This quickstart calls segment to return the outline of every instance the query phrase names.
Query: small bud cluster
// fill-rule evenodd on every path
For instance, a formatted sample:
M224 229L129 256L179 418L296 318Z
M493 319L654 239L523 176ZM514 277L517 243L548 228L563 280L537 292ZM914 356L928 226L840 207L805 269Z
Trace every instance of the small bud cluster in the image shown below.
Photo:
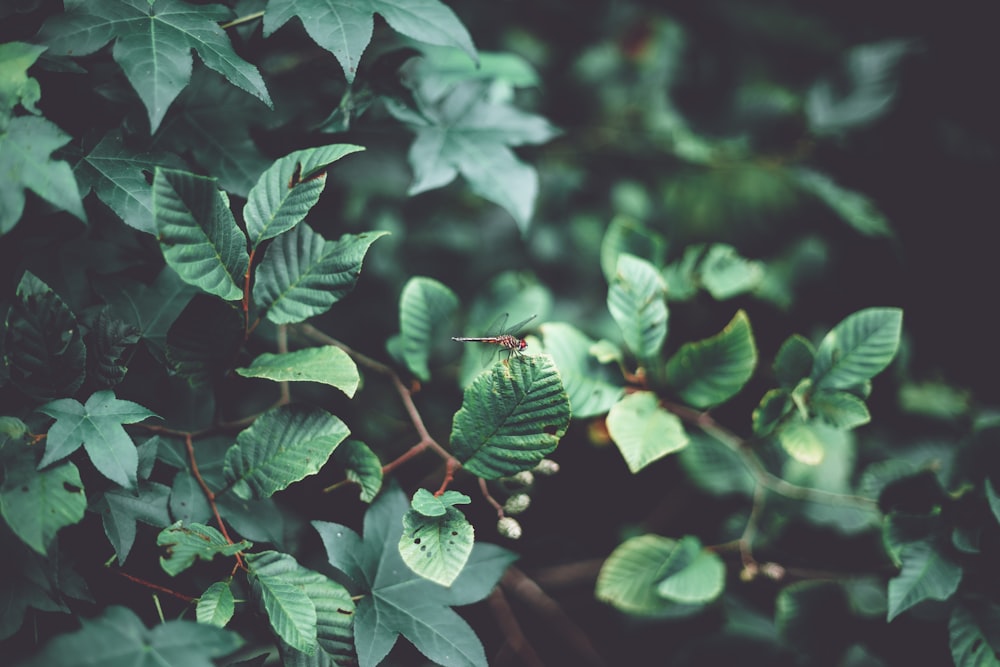
M497 523L497 530L500 535L509 539L515 540L520 538L522 534L522 529L518 521L514 518L505 516L499 519Z
M525 470L499 480L502 485L509 495L501 510L501 516L497 525L497 530L501 535L510 539L519 539L523 533L520 523L512 516L521 514L528 509L531 504L531 498L530 493L536 482L536 475L547 477L558 473L560 467L556 462L549 459L543 459L531 470Z

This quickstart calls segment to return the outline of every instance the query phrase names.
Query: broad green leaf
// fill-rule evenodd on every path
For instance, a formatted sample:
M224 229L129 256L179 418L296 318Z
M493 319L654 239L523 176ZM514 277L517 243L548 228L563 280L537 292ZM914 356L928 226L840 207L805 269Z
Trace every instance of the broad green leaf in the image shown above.
M901 335L902 311L897 308L869 308L850 315L834 327L823 339L817 348L811 376L815 389L848 389L870 380L889 365L898 350Z
M87 664L105 667L135 667L139 665L156 665L160 667L213 667L215 659L231 654L243 644L243 639L235 632L189 621L176 620L161 623L148 630L136 614L123 606L111 606L95 619L81 618L81 630L61 635L52 640L31 660L25 663L25 667L79 667L83 658Z
M19 282L16 292L17 296L6 315L4 331L0 333L0 368L4 367L11 382L22 392L36 398L43 399L72 395L83 383L86 364L86 350L76 318L63 300L40 279L26 271Z
M725 565L720 557L711 551L702 549L700 541L693 537L683 537L681 542L692 541L696 549L696 554L683 568L669 575L658 584L656 590L658 595L670 601L686 604L705 604L715 599L723 592L725 585Z
M795 460L808 465L817 465L822 461L825 455L825 449L823 443L812 429L809 424L797 419L792 419L783 425L777 432L778 439L783 449Z
M165 339L166 344L165 355L171 369L194 386L218 382L228 373L244 339L244 320L237 306L207 294L197 293L171 324Z
M403 517L403 532L397 544L402 560L417 574L443 586L450 586L460 574L472 551L474 540L474 528L459 510L449 506L441 516L429 516L419 511L410 510Z
M1000 611L994 603L975 610L964 604L958 604L952 609L948 626L950 648L955 667L1000 667L1000 634L997 629L1000 625Z
M225 458L225 477L238 497L246 499L266 498L309 475L317 473L330 457L334 450L349 435L349 430L340 419L319 408L312 408L295 404L279 406L264 413L253 424L238 435L236 443L228 451Z
M428 362L434 341L444 338L441 328L448 325L459 304L458 297L445 285L431 278L418 276L410 279L403 288L400 298L399 311L402 346L402 356L409 370L419 379L425 382L431 378Z
M87 503L78 468L72 463L66 462L42 471L36 470L33 457L23 456L3 466L4 478L0 488L0 514L14 533L26 544L42 555L48 554L59 530L66 526L75 524L82 520Z
M170 487L155 482L141 481L138 486L138 494L125 490L112 489L106 492L101 503L96 506L102 517L105 533L115 550L119 565L124 564L134 543L137 530L137 521L162 529L171 523L168 507L168 499L171 491Z
M662 235L649 229L642 222L624 215L617 215L610 222L602 240L600 251L601 267L606 281L610 284L616 279L619 257L623 254L627 254L645 259L655 266L662 266L666 251L666 242ZM671 290L674 285L668 285Z
M170 105L190 80L193 61L191 51L195 50L204 64L224 76L230 83L255 96L270 106L271 102L264 82L257 69L237 55L219 23L231 18L229 10L220 5L194 5L178 0L93 0L69 5L65 13L56 14L43 25L39 38L48 45L53 55L83 56L95 52L114 38L112 54L147 109L151 133L157 130Z
M58 399L42 406L37 410L57 420L48 430L45 452L38 467L44 467L71 454L82 445L94 466L107 478L126 488L135 489L137 481L138 457L135 444L121 425L137 423L156 414L133 402L117 399L112 391L105 390L93 393L84 405L73 399Z
M624 392L620 372L592 353L598 344L570 324L559 322L547 322L540 327L544 342L544 351L551 356L559 372L568 396L574 417L581 419L604 414L617 402Z
M769 434L792 409L793 404L787 392L782 389L771 389L764 395L752 414L753 431L756 436L763 436Z
M388 232L369 232L358 235L345 234L337 241L328 241L303 223L276 238L267 249L257 272L253 293L255 303L265 311L268 319L277 324L296 323L325 312L353 289L359 276L363 260L371 244Z
M392 29L415 40L433 45L457 47L466 52L473 61L477 60L476 50L466 29L449 7L437 0L324 0L320 2L304 3L293 0L271 0L264 15L264 36L268 37L292 18L298 17L309 35L320 47L330 52L337 58L349 83L353 82L363 53L371 40L374 22L372 13L378 13Z
M69 164L64 161L51 159L52 153L67 143L71 138L47 119L34 116L17 116L10 119L5 132L0 130L0 173L7 176L0 180L0 237L10 231L21 218L25 204L25 190L30 190L55 207L70 213L85 223L87 219L83 206L81 195Z
M832 426L844 429L851 429L869 422L871 418L865 402L853 394L843 391L820 391L813 394L809 402L809 406L813 414Z
M196 607L196 616L198 623L207 624L223 628L231 619L235 610L235 603L233 594L229 583L225 581L214 582L199 598Z
M230 301L241 298L248 262L245 236L236 224L229 207L227 196L218 189L214 180L186 172L157 167L154 173L152 193L152 209L159 242L167 263L187 282L222 299Z
M249 193L243 213L251 248L255 249L264 241L282 234L299 224L318 201L326 182L326 167L345 156L363 150L361 146L346 144L333 144L296 151L278 160L264 172Z
M704 408L720 404L735 395L752 376L757 360L757 353L749 321L744 311L740 310L721 332L715 336L696 342L684 344L669 360L666 370L668 380L684 401L697 408Z
M551 357L544 355L531 356L521 355L503 363L498 363L478 376L464 392L462 408L455 414L450 441L454 452L468 472L486 479L494 479L530 469L553 450L568 427L570 418L569 401Z
M438 497L425 489L418 489L414 494L411 503L412 509L423 516L431 518L444 516L449 508L459 504L469 504L472 500L467 496L459 492L448 490Z
M668 311L665 298L666 286L655 267L647 261L629 254L621 254L618 259L615 275L609 286L607 301L608 309L621 330L625 344L642 363L647 363L658 356L667 334Z
M180 520L159 532L156 544L164 549L164 554L160 558L160 564L164 571L171 576L175 576L192 566L196 559L210 561L217 555L231 556L250 548L252 544L245 539L230 545L218 530L209 526L195 523L185 525Z
M363 502L370 503L381 489L383 476L382 464L378 457L365 443L355 440L347 439L334 451L333 459L336 464L345 469L347 478L361 487L360 497Z
M637 473L652 462L685 447L689 440L678 417L660 407L656 395L651 392L642 391L626 395L619 402L612 406L607 416L607 426L609 434L621 453L632 473Z
M952 596L957 589L963 573L962 567L942 552L941 548L928 542L920 541L906 544L901 551L902 571L888 582L888 599L889 603L887 620L891 621L902 612L925 600L946 600Z
M169 506L171 516L174 521L182 521L186 523L206 523L212 515L211 508L200 485L193 475L186 470L180 470L174 477L170 493Z
M658 584L670 573L670 560L679 543L671 539L651 534L631 538L619 545L604 562L597 579L595 594L598 600L610 604L620 610L633 615L656 617L685 614L700 609L702 605L687 605L668 600L657 593Z
M253 377L264 378L276 381L308 381L326 384L341 390L349 397L353 397L360 381L357 366L346 352L334 346L325 346L299 350L280 354L264 353L255 358L249 367L236 369L236 372L245 377Z
M739 255L735 248L727 244L718 243L710 246L699 267L701 283L714 299L723 300L751 291L764 279L764 265L758 261L746 259Z
M809 376L814 362L815 350L811 343L806 339L796 334L785 340L775 357L772 367L776 378L780 386L789 390L798 385L800 381Z
M690 442L679 454L679 460L691 481L704 490L715 495L739 494L749 496L753 494L755 487L754 477L737 452L718 440L705 434L692 433Z
M41 91L37 80L27 75L27 71L44 51L45 47L23 42L10 42L0 45L0 107L0 132L4 131L11 112L18 103L30 113L38 114L39 112L35 105L41 97Z

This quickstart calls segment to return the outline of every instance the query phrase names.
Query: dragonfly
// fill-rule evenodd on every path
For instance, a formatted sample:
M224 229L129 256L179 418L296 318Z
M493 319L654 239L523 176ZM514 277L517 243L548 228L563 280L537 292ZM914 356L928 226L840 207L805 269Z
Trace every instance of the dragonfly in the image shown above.
M452 337L452 341L485 343L508 351L508 360L515 355L519 355L527 346L527 341L517 336L523 327L534 319L536 315L531 316L509 327L506 326L509 314L503 312L487 330L487 335L480 337ZM497 352L497 348L486 348L483 354L482 360L483 366L487 364Z

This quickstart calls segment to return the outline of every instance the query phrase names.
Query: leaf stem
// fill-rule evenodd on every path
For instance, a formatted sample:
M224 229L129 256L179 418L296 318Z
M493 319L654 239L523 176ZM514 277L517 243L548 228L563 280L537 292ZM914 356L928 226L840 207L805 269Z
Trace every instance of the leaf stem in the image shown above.
M223 536L229 545L235 543L228 533L226 526L222 519L217 506L216 499L216 494L210 489L199 471L194 450L192 436L189 434L185 434L185 444L191 465L192 474L198 483L209 504L213 514ZM235 553L236 565L239 569L244 567L242 557L240 553Z
M172 596L182 600L188 603L195 602L197 598L185 595L154 583L148 581L127 573L121 570L116 570L117 574L131 581L146 587Z
M264 11L258 11L232 20L226 23L220 24L220 28L224 30L258 19L264 16Z

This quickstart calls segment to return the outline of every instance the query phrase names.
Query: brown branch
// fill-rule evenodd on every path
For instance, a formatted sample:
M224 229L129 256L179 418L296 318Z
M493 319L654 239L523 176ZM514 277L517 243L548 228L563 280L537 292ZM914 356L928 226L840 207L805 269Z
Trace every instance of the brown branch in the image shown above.
M545 664L529 642L520 625L501 588L497 586L486 600L505 639L506 643L518 658L518 664L530 667L544 667Z
M117 574L129 580L151 589L167 594L182 600L188 603L194 602L197 598L185 595L167 588L132 575L120 570L116 570Z
M192 437L188 434L185 438L185 443L192 469L192 473L199 485L209 504L216 521L220 528L221 533L228 544L234 544L223 521L216 502L216 494L210 489L199 471L195 454ZM235 555L237 568L241 568L244 566L241 554L237 552Z

